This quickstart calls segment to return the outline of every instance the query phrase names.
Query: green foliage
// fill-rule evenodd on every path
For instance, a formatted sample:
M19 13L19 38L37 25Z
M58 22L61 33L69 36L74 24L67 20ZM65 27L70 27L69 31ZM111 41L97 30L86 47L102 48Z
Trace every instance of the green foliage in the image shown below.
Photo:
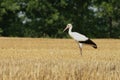
M1 35L1 34L3 31L0 27L0 37Z
M120 9L119 0L74 0L29 0L0 0L0 34L3 36L11 36L30 37L55 37L60 38L67 37L69 36L65 33L63 33L63 30L68 23L72 23L74 27L73 30L73 31L77 31L84 34L88 35L88 37L97 38L107 38L105 37L119 38L120 32Z

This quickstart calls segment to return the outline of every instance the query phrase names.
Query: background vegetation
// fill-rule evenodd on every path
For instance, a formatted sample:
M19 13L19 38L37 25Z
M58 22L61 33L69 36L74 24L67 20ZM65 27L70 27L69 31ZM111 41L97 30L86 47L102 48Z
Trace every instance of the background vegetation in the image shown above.
M51 37L60 38L67 37L67 34L62 32L66 25L66 24L71 23L73 24L74 28L73 30L89 36L89 37L96 38L120 38L120 4L119 6L120 0L0 0L0 35L3 36L22 37Z

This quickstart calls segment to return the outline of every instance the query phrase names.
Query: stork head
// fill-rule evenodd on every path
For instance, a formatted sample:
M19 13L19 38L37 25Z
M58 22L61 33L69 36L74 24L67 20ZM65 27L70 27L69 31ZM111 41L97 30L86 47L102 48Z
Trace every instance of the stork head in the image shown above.
M63 32L70 28L71 26L72 28L72 24L67 24L66 28L63 30Z

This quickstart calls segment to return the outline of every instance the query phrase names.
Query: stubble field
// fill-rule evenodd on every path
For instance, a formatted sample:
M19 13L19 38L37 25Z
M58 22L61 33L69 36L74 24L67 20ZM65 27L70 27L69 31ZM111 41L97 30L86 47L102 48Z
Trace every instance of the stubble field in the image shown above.
M84 45L83 48L83 56L80 55L79 49L77 44L71 39L58 39L30 38L2 38L1 36L0 41L0 80L120 80L120 40L118 39L93 39L94 43L95 41L98 46L98 49L95 49L90 46Z

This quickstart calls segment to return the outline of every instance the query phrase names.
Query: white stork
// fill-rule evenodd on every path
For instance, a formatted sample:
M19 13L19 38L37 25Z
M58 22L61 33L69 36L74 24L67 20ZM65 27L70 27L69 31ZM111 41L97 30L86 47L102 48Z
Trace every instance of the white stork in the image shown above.
M64 31L68 29L70 30L68 31L69 35L79 44L80 52L81 56L82 54L82 45L85 44L91 45L93 48L97 49L97 45L90 39L84 35L81 34L76 32L72 32L72 24L67 24L66 29L65 27Z

